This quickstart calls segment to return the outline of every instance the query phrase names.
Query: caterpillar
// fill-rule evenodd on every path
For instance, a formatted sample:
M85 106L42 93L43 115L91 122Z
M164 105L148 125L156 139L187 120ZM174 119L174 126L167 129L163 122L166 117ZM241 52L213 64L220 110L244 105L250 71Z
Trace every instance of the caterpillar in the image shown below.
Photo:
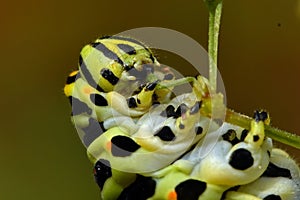
M221 94L212 95L209 92L209 86L206 79L200 75L192 81L192 91L172 98L172 87L159 89L158 85L164 83L172 83L176 78L170 69L161 65L157 60L149 48L140 42L131 38L113 36L100 38L82 48L79 58L79 69L73 72L68 76L64 91L72 106L72 120L87 150L88 157L94 165L94 173L96 181L100 188L102 199L165 199L169 200L192 199L295 199L299 196L299 169L296 163L281 150L273 148L271 139L264 136L264 125L269 123L269 118L266 112L256 112L249 131L244 130L240 127L225 123L221 127L209 117L202 114L216 106L215 113L222 113L224 107ZM206 145L214 146L206 157L202 158L198 155ZM204 141L208 138L214 138L210 144ZM281 188L279 192L272 187ZM281 182L287 183L282 186ZM260 186L266 184L265 188Z

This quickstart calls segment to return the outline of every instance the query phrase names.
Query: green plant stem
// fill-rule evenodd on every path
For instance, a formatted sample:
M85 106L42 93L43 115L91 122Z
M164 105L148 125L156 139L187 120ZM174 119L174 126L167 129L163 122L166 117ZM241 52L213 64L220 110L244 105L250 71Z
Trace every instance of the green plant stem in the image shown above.
M217 66L218 46L218 40L220 27L220 23L222 11L222 0L207 0L205 1L208 7L209 13L209 24L208 41L208 45L209 65L209 79L211 87L215 90L217 89Z
M265 135L281 143L283 143L298 149L300 149L300 136L273 127L266 125L265 126ZM250 124L253 119L247 116L233 111L233 110L228 109L227 108L225 121L242 127L248 129L250 128Z

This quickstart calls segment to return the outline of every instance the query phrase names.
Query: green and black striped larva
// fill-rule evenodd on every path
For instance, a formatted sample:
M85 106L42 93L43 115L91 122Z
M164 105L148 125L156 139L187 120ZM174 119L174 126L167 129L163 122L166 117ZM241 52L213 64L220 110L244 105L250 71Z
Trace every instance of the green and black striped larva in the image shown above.
M87 153L94 166L95 179L101 190L101 196L103 200L110 200L114 199L123 200L135 199L144 200L199 200L211 199L234 200L238 199L265 200L276 199L294 200L300 198L299 169L296 163L283 151L273 147L272 139L265 136L265 128L269 123L269 115L264 111L256 111L249 130L226 122L221 126L212 120L209 112L213 106L221 113L225 111L221 94L210 95L206 78L199 76L192 81L192 91L172 97L172 87L159 87L164 84L171 84L177 79L170 69L161 65L148 47L132 38L113 36L98 39L94 42L87 45L81 51L79 61L79 69L70 74L64 89L65 94L69 99L72 106L72 119L83 142L87 148ZM201 156L201 152L208 146L214 147L205 156Z

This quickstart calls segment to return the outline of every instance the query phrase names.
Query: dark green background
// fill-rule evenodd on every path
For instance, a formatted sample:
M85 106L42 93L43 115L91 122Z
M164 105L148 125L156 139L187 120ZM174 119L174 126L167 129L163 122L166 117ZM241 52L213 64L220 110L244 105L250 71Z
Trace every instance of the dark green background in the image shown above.
M64 81L68 73L75 68L80 49L84 44L102 35L114 34L131 28L153 26L174 29L190 36L204 46L207 46L207 12L202 0L194 1L165 0L161 1L91 1L41 1L37 0L17 1L1 2L0 21L1 91L0 188L0 199L8 200L47 199L99 199L99 192L93 181L91 166L85 154L85 150L69 120L70 107L63 94ZM260 1L256 0L225 0L220 41L219 67L226 86L228 106L249 115L257 108L265 108L270 112L275 126L300 134L300 105L299 78L300 70L300 2L295 0ZM299 161L299 150L289 149Z

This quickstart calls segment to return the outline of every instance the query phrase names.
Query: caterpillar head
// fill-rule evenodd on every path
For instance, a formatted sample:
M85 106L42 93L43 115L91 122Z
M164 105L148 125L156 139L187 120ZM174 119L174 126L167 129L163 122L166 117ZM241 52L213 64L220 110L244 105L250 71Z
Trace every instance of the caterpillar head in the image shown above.
M149 74L153 74L158 66L160 65L149 48L144 45L140 42L131 38L115 36L109 36L100 38L82 48L79 59L79 66L80 72L84 79L92 86L96 88L100 91L108 92L113 90L119 80L128 81L132 84L133 81L136 81L140 84L145 83Z

